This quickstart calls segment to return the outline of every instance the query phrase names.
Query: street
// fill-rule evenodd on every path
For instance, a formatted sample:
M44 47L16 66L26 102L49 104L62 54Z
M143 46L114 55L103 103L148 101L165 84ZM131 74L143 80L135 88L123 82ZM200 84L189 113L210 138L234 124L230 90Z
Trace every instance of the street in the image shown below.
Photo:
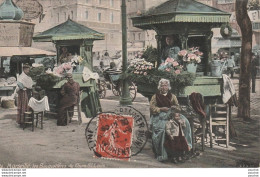
M21 168L184 168L207 168L230 167L245 167L254 166L259 164L259 123L260 115L259 111L260 93L259 87L257 87L256 93L251 94L251 117L254 122L244 122L242 118L236 118L236 108L232 111L233 117L233 121L238 137L231 139L229 148L225 148L225 144L214 144L213 148L209 148L209 143L206 143L206 147L205 151L200 153L200 155L183 163L176 164L168 162L162 163L157 161L154 157L152 150L151 140L149 139L144 149L136 156L132 157L129 161L121 160L110 160L94 157L93 152L89 150L85 136L85 131L89 118L83 118L83 122L80 126L75 119L67 126L56 126L56 119L45 116L43 125L43 129L37 128L32 132L30 126L24 130L17 125L16 120L16 108L10 109L0 108L0 167ZM143 97L142 95L138 94L133 106L144 114L149 123L149 104L147 98ZM104 112L113 110L119 103L118 98L112 95L111 91L108 91L106 98L101 100L101 104ZM237 90L238 83L238 79L232 79ZM260 85L260 79L257 79L257 85Z

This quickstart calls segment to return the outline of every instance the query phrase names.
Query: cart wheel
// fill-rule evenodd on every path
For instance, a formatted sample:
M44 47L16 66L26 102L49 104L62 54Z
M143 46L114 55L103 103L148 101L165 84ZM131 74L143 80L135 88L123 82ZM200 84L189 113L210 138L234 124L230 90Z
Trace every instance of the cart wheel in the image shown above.
M120 94L120 92L118 88L117 90L114 84L112 84L112 85L112 91L115 96L119 96Z
M135 100L136 96L137 89L136 88L135 84L132 82L129 83L129 88L130 96L133 102ZM122 92L122 90L121 92L122 88L121 86L119 89L120 97Z
M97 84L99 97L101 99L105 98L106 94L106 83L103 81L101 81L101 82Z
M132 81L129 86L130 97L132 98L132 101L134 101L136 97L136 94L137 90L135 85Z

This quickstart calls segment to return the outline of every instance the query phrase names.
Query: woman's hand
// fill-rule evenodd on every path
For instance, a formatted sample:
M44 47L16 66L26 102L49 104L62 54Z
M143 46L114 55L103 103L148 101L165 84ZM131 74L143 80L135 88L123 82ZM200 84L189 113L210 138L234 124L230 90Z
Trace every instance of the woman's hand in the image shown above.
M160 110L162 112L166 112L170 109L166 107L165 107L161 107Z
M176 111L181 111L180 107L176 105L172 105L174 106L171 106L171 110L172 109Z

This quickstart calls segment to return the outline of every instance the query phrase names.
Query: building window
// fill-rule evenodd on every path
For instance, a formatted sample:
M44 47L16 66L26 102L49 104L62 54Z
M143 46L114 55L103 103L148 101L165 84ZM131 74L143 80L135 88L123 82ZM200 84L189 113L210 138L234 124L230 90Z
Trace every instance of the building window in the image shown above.
M110 6L113 7L114 7L114 0L110 0Z
M101 13L98 13L98 21L101 21Z
M135 33L133 33L133 39L135 42Z
M101 5L102 1L103 0L97 0L99 1L99 5Z
M57 20L59 24L60 19L59 21L59 12L57 15Z
M67 20L66 16L66 12L64 12L64 16L65 22Z
M88 19L88 11L85 11L85 19Z
M89 0L86 0L86 3L89 3Z
M110 15L110 22L113 23L114 21L114 16L112 12Z
M234 3L234 0L218 0L218 4L227 4Z
M141 33L138 33L138 39L141 40Z

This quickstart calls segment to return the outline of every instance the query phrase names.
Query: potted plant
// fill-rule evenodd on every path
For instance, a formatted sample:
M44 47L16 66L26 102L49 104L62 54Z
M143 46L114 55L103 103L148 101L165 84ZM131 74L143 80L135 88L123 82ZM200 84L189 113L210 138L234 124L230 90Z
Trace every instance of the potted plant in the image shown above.
M185 64L187 71L192 73L196 73L197 68L197 64L201 62L201 57L203 54L204 53L200 52L198 47L193 47L186 50L182 50L178 53L179 57L181 57L184 64Z

